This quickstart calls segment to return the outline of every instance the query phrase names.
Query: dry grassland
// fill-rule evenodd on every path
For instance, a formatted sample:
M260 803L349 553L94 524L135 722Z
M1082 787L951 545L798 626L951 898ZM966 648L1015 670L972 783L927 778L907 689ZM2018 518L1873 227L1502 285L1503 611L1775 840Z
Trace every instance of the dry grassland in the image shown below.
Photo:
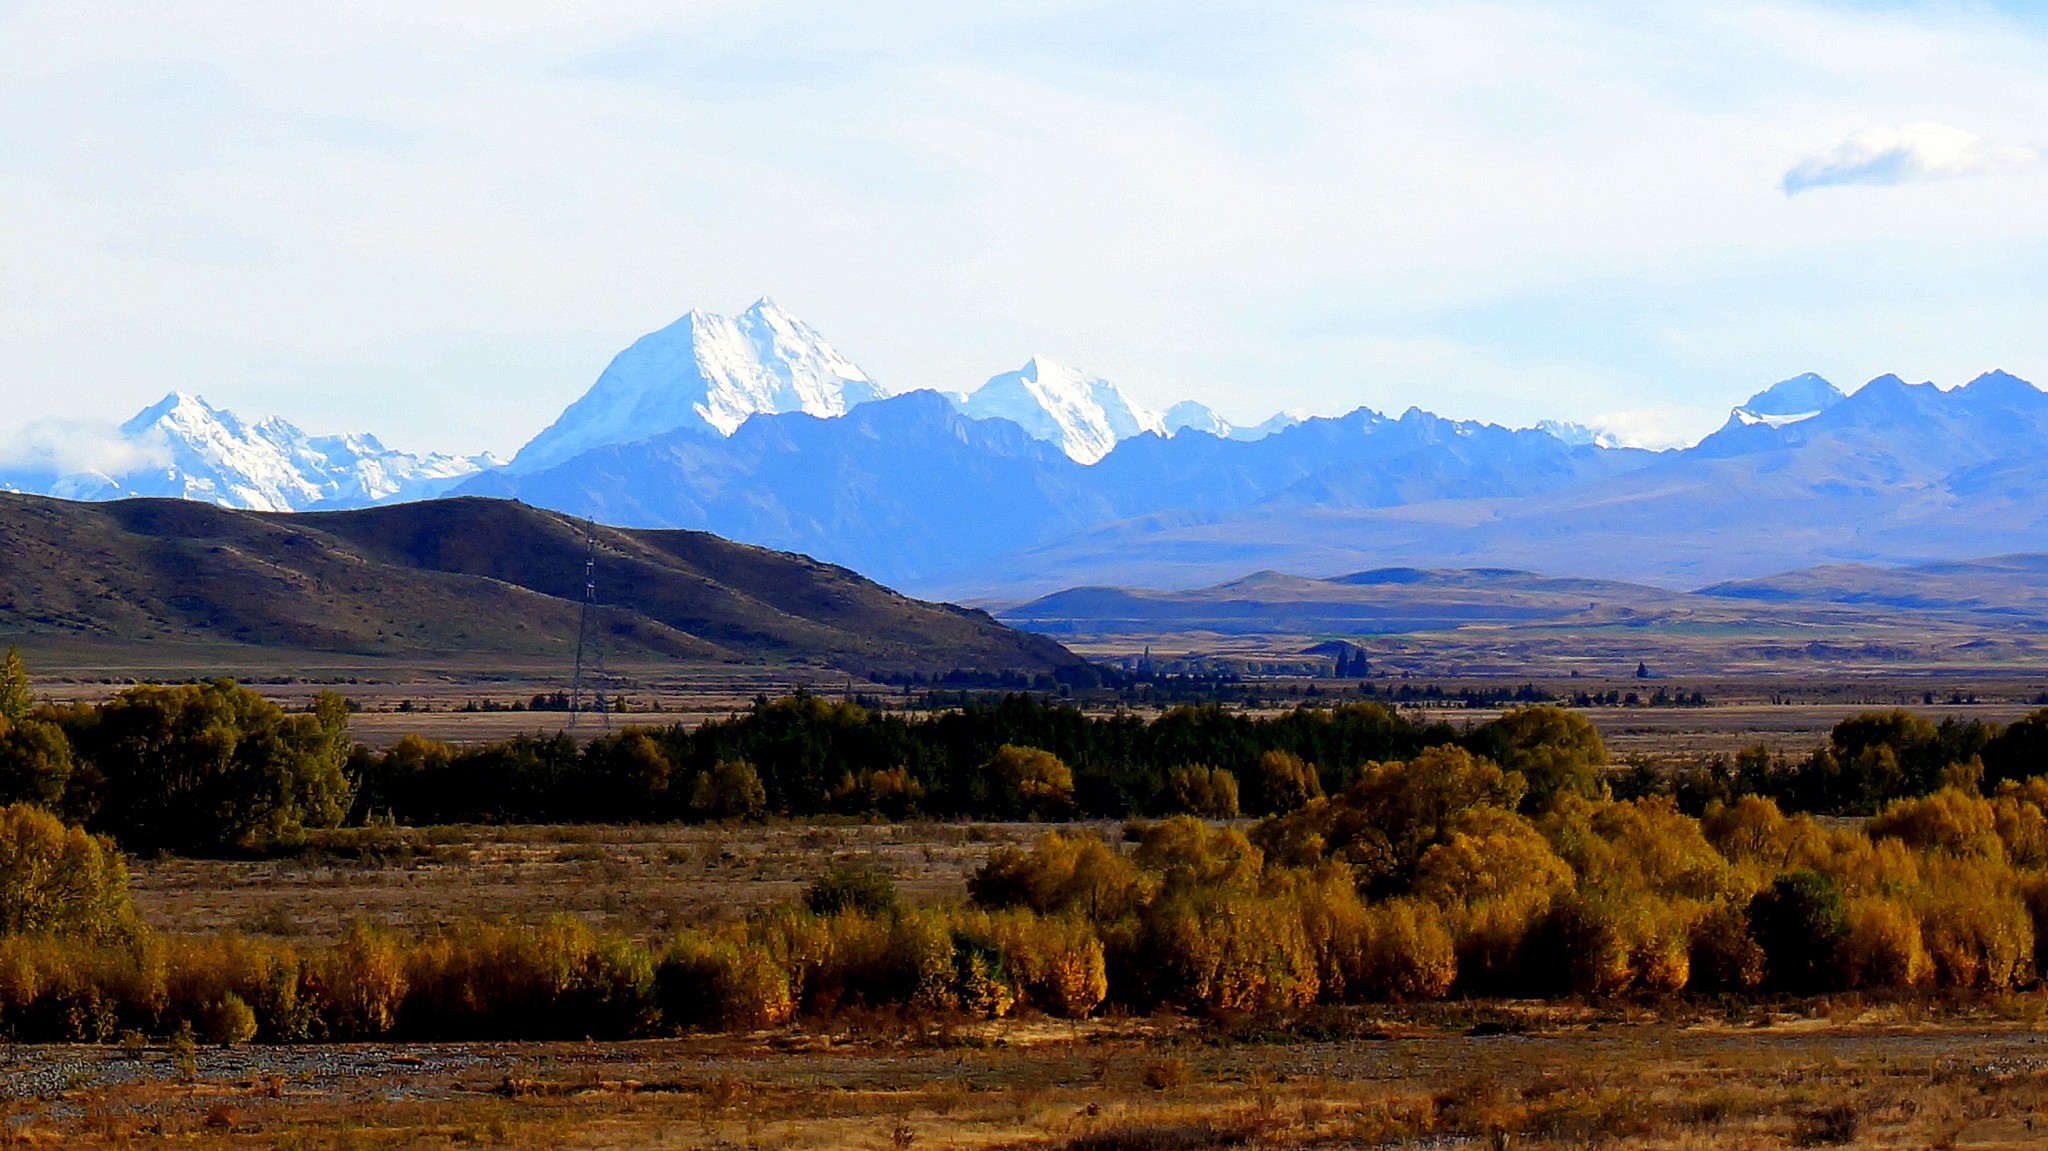
M18 1145L327 1148L1069 1148L1075 1151L1152 1151L1233 1146L1286 1148L1447 1147L2030 1147L2048 1137L2048 1050L2032 1025L1988 1017L1916 1023L1899 1010L1840 1003L1813 1018L1671 1021L1581 1010L1493 1012L1477 1026L1463 1009L1295 1020L1294 1038L1274 1039L1255 1020L1222 1026L1170 1019L915 1026L889 1016L851 1020L810 1030L631 1043L240 1048L191 1051L56 1047L9 1050L0 1060L7 1138Z
M174 934L231 931L290 938L301 943L331 943L358 920L412 931L443 927L462 919L535 923L555 914L574 914L597 926L642 939L663 939L681 927L717 924L772 902L791 899L835 862L858 861L891 873L904 895L923 904L965 899L965 877L999 844L1030 844L1045 832L1044 824L825 824L350 828L319 834L303 855L263 860L215 860L168 856L131 862L132 892L138 911L151 927Z

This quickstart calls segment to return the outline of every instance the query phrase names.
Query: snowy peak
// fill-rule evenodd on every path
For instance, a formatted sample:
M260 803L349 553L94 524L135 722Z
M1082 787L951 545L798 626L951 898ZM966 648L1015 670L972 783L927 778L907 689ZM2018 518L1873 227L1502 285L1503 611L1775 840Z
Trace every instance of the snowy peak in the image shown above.
M590 390L520 451L511 465L517 471L531 471L557 463L593 448L635 442L683 428L725 437L754 414L800 412L821 417L838 417L859 403L893 394L832 348L815 330L764 297L733 318L697 310L642 338L615 357Z
M1628 446L1616 435L1576 422L1545 419L1532 424L1532 430L1541 431L1570 446L1593 446L1610 449Z
M1169 408L1162 419L1168 435L1178 435L1186 430L1228 439L1236 428L1206 405L1195 401L1182 401Z
M1779 427L1809 419L1833 407L1847 397L1831 383L1815 373L1807 373L1780 382L1753 396L1744 404L1733 409L1730 421L1746 425L1763 425Z
M0 475L0 483L13 489L70 498L108 499L142 495L188 498L246 510L281 511L349 507L433 496L461 479L500 462L491 457L418 456L389 449L369 435L311 436L276 416L251 424L188 393L173 392L115 429L46 425L27 428L5 454L6 461L27 463ZM90 444L94 459L80 459L80 444Z
M1059 447L1070 457L1084 464L1095 463L1112 451L1118 442L1145 433L1168 434L1164 417L1130 402L1113 383L1056 364L1041 356L1035 356L1020 369L991 378L979 390L958 400L959 411L973 419L1006 419L1021 425L1030 435Z
M1162 419L1168 436L1176 436L1184 432L1195 432L1243 442L1260 440L1298 424L1310 417L1300 412L1280 412L1256 425L1242 426L1232 424L1206 405L1195 401L1183 401L1170 407Z

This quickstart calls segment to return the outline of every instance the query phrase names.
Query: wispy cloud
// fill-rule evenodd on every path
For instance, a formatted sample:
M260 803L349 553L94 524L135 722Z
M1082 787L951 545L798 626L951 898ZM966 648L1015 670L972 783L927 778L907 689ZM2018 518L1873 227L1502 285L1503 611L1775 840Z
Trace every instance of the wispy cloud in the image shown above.
M1782 184L1788 197L1813 188L1836 185L1892 185L1911 181L1973 175L2000 167L2030 163L2037 158L2032 150L2014 145L1992 145L1975 133L1944 124L1923 121L1898 127L1878 127L1859 132L1826 152L1805 159L1784 174Z
M127 436L112 424L89 420L49 419L34 422L0 437L0 469L57 476L83 474L116 475L142 468L167 466L171 461L169 448L160 435Z

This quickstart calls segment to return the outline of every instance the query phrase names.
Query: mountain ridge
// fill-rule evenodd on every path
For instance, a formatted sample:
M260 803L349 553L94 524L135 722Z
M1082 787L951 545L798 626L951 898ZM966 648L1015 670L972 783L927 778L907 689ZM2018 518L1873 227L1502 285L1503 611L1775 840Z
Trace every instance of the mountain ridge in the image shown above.
M187 500L150 498L89 504L8 493L0 496L0 546L18 561L0 568L0 641L26 647L72 639L156 648L178 643L336 653L394 659L447 656L568 660L578 642L588 548L595 546L602 640L621 662L686 660L825 666L866 674L942 674L952 671L1051 673L1080 663L1055 643L1007 629L979 610L912 600L836 566L696 532L648 532L597 526L507 500L445 499L346 511L289 514L248 512Z

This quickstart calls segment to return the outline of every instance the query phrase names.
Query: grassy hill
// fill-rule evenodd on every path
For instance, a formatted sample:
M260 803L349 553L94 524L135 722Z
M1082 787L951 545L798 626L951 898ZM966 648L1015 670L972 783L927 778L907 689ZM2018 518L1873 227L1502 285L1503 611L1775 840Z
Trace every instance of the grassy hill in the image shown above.
M568 659L576 643L586 555L584 523L511 501L465 498L320 514L252 514L179 499L84 503L0 493L0 641L30 648L70 641L143 649L197 644L399 658L448 656ZM606 657L617 660L676 659L825 666L867 674L1053 670L1079 661L1055 642L1006 628L982 612L909 599L842 568L697 532L594 528L599 621Z

